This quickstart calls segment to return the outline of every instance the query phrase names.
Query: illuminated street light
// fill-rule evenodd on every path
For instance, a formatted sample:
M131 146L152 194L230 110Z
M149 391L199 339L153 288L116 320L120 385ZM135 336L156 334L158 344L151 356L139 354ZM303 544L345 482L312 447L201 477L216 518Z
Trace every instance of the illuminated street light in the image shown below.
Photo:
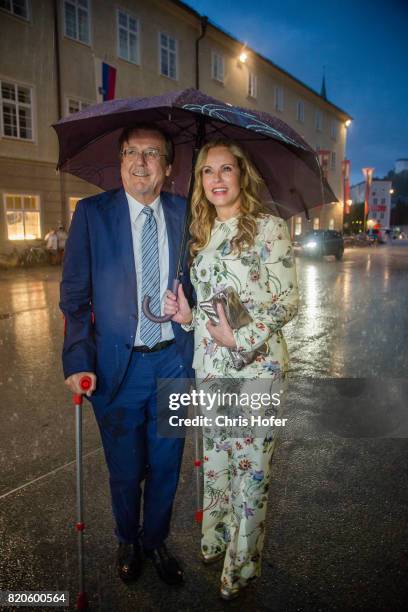
M351 119L347 119L345 122L345 126L346 128L350 127L351 123Z
M389 191L389 192L391 195L394 194L395 190L391 188Z
M248 57L247 53L244 50L239 56L239 61L244 64L247 61Z
M352 199L348 199L346 202L348 206L351 206L353 204L353 200Z

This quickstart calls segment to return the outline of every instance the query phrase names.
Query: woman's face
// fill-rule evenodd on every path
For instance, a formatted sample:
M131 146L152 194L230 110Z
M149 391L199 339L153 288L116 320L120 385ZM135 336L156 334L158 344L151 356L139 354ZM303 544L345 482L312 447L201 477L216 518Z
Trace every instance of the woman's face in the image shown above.
M225 220L234 216L239 212L241 200L240 175L240 171L237 160L227 147L221 146L211 148L208 152L202 171L202 177L203 187L207 200L215 206L218 218Z

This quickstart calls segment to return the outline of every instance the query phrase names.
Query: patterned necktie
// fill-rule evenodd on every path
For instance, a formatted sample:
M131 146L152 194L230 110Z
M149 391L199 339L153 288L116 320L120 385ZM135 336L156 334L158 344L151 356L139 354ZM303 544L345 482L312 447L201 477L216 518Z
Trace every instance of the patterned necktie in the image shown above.
M146 294L150 296L150 311L156 315L160 315L160 275L157 226L153 211L149 206L145 206L142 211L146 216L143 226L142 233L142 300ZM141 311L140 324L140 337L143 343L150 348L159 342L161 338L161 325L150 321Z

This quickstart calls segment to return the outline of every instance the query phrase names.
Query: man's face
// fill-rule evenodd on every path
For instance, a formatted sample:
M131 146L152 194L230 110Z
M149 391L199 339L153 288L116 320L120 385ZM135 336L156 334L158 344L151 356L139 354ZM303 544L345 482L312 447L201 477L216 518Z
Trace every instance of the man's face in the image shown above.
M170 175L171 170L171 166L167 164L165 153L165 141L161 134L157 132L148 130L136 130L130 134L128 142L123 143L121 161L121 176L124 190L142 204L149 205L157 198L161 191L166 177Z

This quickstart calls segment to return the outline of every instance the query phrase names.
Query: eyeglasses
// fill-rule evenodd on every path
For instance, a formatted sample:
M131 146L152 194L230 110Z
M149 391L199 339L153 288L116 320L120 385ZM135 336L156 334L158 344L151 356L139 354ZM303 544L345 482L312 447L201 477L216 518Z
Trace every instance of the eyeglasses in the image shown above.
M166 157L166 155L160 153L160 150L154 148L150 148L140 151L134 147L127 147L121 151L121 155L126 159L133 160L137 159L138 155L141 155L145 163L156 161L161 157Z

